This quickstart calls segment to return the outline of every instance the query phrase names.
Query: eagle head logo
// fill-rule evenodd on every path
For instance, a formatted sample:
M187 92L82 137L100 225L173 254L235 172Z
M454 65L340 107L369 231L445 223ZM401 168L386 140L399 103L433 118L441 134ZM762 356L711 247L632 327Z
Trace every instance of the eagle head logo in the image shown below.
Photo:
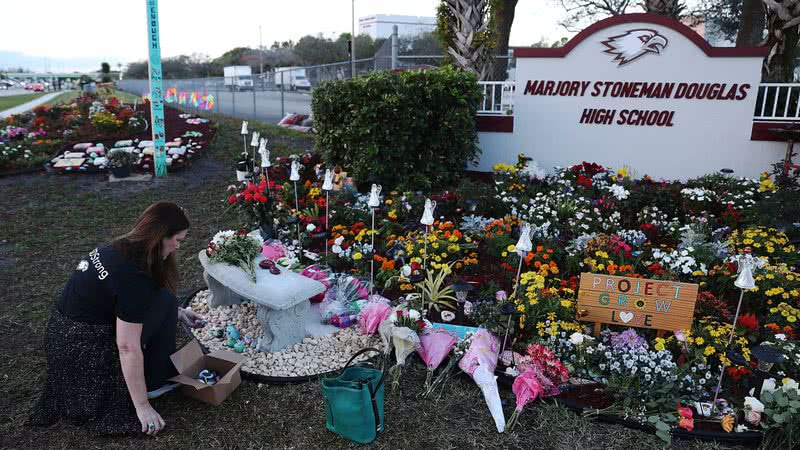
M661 35L654 29L631 29L622 34L610 37L601 43L608 48L603 52L614 56L613 61L618 62L618 66L620 67L632 62L649 53L659 54L668 44L667 38Z
M89 265L88 261L84 260L81 260L76 268L76 270L78 270L84 272L88 269Z

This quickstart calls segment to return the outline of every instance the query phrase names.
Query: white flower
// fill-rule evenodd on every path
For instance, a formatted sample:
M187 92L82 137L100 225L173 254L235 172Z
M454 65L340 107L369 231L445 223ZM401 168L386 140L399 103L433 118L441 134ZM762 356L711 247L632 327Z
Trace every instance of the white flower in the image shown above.
M401 270L401 273L404 278L407 278L411 276L412 270L410 265L407 264L403 266Z
M753 412L757 412L759 413L764 411L764 404L757 399L753 397L747 396L744 401L745 408Z
M574 332L570 337L569 339L571 343L575 345L579 345L583 343L585 339L585 337L582 333L578 332Z
M776 340L783 341L787 340L786 339L786 335L784 334L777 334L774 336Z
M741 424L737 426L735 430L738 433L745 432L749 430L748 427L742 424Z
M313 224L309 223L306 227L306 231L309 232L313 232L316 228L317 227Z
M760 396L763 396L765 392L773 393L776 389L776 381L774 378L770 378L764 380L760 394Z
M408 313L409 318L413 320L418 320L420 317L420 313L417 311L413 309L410 309Z

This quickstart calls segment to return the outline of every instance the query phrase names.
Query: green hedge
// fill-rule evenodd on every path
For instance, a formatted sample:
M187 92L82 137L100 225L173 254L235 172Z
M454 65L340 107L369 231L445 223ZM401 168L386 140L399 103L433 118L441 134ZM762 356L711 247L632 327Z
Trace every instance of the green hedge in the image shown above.
M477 146L476 111L482 98L476 75L455 69L444 68L435 70L395 72L382 71L350 80L323 83L314 92L312 104L318 148L327 164L343 166L359 185L378 183L386 189L400 189L423 190L439 187L453 181L468 163L476 162L480 152Z

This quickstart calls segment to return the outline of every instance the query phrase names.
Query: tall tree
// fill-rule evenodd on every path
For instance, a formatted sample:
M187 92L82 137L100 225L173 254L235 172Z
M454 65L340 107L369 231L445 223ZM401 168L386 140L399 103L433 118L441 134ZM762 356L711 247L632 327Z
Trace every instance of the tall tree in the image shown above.
M680 0L644 0L641 6L645 12L667 16L676 19L680 19L685 16L687 9L686 4Z
M567 14L567 16L559 22L563 27L572 32L579 31L587 26L592 22L608 17L625 14L632 6L633 0L559 0L561 5Z
M762 0L741 0L741 20L736 40L736 46L758 46L762 41L766 23L766 12L764 4Z
M491 13L493 16L497 39L495 55L506 56L508 53L510 33L515 15L515 9L519 0L492 0L491 7Z
M764 69L763 77L765 81L778 82L792 82L794 78L794 70L796 62L798 39L798 24L800 24L800 0L764 0L767 11L767 28L768 32L766 43L770 50Z
M488 0L443 0L439 10L437 30L445 44L444 46L457 65L463 69L475 72L480 80L487 80L491 71L491 56L496 42L494 38L494 30L490 25Z

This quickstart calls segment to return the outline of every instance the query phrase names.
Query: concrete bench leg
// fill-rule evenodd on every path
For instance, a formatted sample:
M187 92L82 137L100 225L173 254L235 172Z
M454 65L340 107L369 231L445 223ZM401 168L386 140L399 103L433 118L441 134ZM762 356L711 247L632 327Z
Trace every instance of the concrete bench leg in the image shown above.
M258 305L257 313L257 317L262 325L264 333L262 338L259 339L258 350L262 352L278 352L293 344L300 343L306 335L305 324L306 326L306 317L310 310L310 302L304 301L295 306L286 310L275 310L262 305Z
M214 308L227 305L237 305L241 303L241 297L212 277L208 275L208 271L204 271L203 276L206 283L210 291L211 295L208 300L209 307Z

